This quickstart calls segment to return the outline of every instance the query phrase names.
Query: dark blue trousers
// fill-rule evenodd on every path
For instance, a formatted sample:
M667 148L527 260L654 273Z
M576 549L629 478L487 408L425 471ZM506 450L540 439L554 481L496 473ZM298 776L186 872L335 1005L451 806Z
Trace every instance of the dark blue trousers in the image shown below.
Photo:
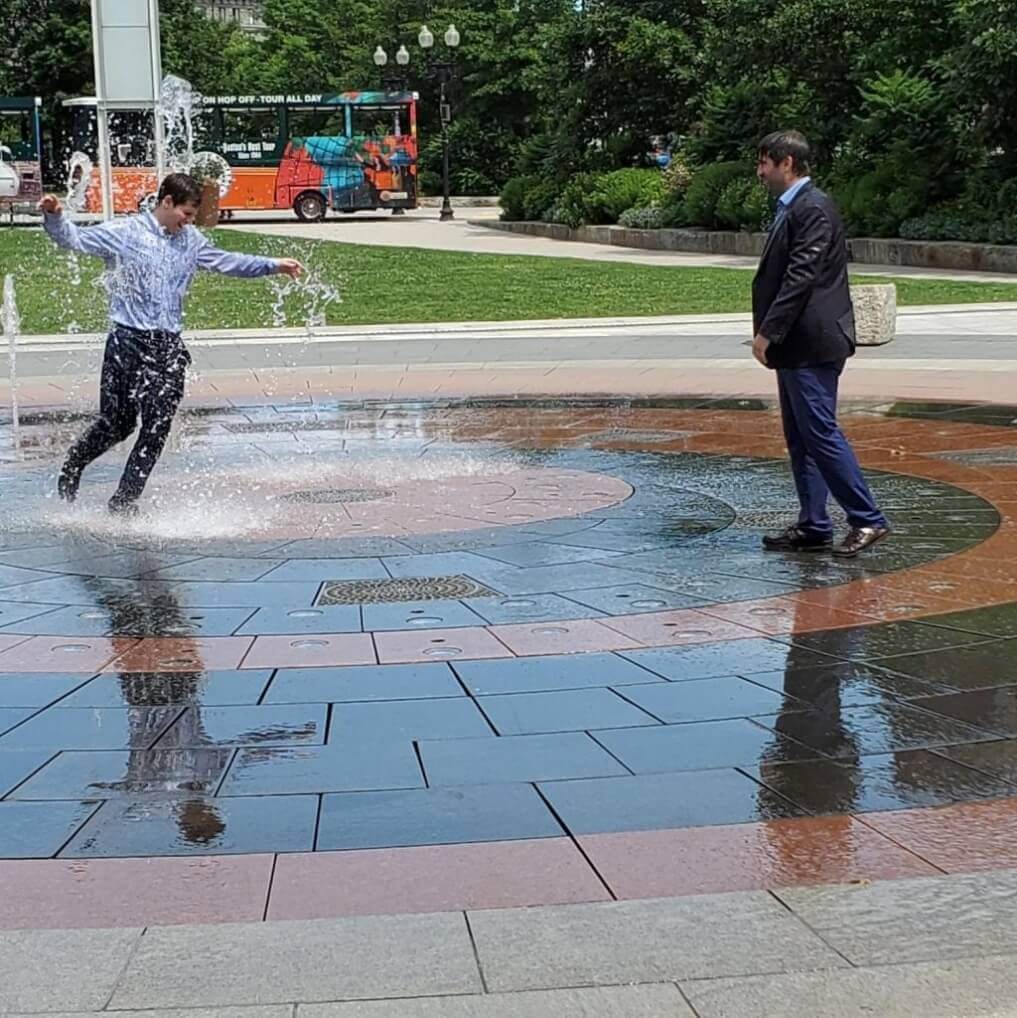
M785 437L801 509L798 524L803 531L816 536L829 536L834 528L826 507L830 493L844 510L851 527L882 527L887 525L885 518L876 505L852 449L838 426L836 417L838 384L844 361L811 367L777 370L779 395Z

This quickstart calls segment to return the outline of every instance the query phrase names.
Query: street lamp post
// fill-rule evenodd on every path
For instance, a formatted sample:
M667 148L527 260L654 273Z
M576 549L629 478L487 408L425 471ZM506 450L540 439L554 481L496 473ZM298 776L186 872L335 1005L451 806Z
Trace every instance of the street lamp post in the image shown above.
M450 198L449 127L452 117L453 86L458 82L458 66L453 58L462 38L454 24L450 24L444 34L443 39L448 51L448 60L432 62L429 58L435 44L435 37L425 24L421 29L417 41L425 55L427 76L437 81L439 88L439 113L442 135L442 159L443 199L440 211L440 221L447 221L455 218ZM401 44L396 54L396 61L400 68L400 77L384 79L384 87L405 89L406 79L406 68L410 62L410 52ZM388 56L382 46L378 45L373 55L374 63L382 70L388 64Z

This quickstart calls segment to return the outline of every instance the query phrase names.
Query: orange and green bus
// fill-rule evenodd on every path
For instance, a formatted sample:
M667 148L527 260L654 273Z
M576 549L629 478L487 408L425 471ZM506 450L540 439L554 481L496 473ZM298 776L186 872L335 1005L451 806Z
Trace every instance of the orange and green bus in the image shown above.
M219 215L227 218L240 211L292 209L302 221L322 220L329 210L348 213L364 210L416 208L417 202L417 93L365 91L316 95L264 95L204 97L193 126L195 150L217 153L229 166L228 181L220 185ZM144 207L156 189L152 112L125 111L109 113L115 213L129 213ZM74 146L96 161L95 99L67 100L73 111ZM87 211L100 211L102 202L97 170L87 193Z

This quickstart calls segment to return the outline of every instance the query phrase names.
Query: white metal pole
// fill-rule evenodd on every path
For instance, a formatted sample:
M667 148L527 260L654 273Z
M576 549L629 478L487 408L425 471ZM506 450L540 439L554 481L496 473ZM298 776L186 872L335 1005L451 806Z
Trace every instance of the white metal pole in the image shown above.
M102 200L102 211L104 220L111 220L114 214L111 155L109 134L108 111L104 102L100 100L97 104L96 111L99 168Z
M161 63L161 39L158 0L148 0L149 15L150 53L152 72L153 100L153 136L155 152L156 191L166 172L165 138L161 97L162 72Z

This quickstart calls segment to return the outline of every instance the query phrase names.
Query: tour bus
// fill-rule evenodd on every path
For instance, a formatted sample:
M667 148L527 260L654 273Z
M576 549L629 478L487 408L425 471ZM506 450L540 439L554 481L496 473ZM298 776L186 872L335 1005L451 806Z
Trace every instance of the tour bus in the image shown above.
M237 211L292 209L302 221L320 221L330 209L345 213L367 210L416 208L417 202L417 93L362 91L336 94L205 96L194 122L194 150L217 153L229 164L228 187L219 202L220 217L229 218ZM123 213L143 209L156 189L151 112L110 112L111 161L113 168L114 212ZM74 146L96 161L95 99L84 98L65 101L72 110ZM87 211L101 211L101 194L97 169L87 193Z
M38 202L42 194L42 168L39 112L41 101L39 97L0 97L0 207L12 208L17 204Z

